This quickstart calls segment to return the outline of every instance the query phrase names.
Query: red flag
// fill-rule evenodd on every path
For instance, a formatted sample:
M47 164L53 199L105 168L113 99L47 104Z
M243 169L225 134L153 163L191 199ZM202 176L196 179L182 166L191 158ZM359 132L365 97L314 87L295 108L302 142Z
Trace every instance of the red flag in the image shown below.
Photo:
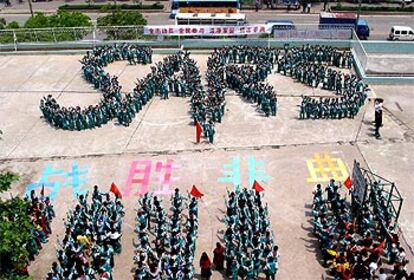
M202 127L198 121L196 121L196 142L197 144L201 142L200 141L201 135L203 130Z
M200 197L204 196L204 194L200 192L196 186L194 185L193 185L190 193L191 195L197 198L202 198Z
M351 189L351 188L353 184L352 180L351 180L350 176L345 180L344 184L345 186L348 190Z
M116 196L122 199L122 194L114 182L113 181L110 187L110 192L114 193Z
M253 184L253 188L256 192L260 193L260 192L264 191L264 188L255 180Z
M44 196L44 186L43 184L40 192L40 193L43 198Z

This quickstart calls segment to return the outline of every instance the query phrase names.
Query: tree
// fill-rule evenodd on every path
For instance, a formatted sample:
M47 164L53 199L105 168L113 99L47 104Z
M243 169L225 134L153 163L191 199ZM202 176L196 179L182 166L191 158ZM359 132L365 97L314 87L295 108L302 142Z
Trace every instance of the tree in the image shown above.
M117 10L105 16L99 17L97 21L98 26L118 26L139 25L145 25L147 24L147 20L145 19L141 13L134 11L123 11Z
M18 22L14 21L10 22L9 22L6 27L8 29L16 29L20 28L20 26Z
M97 18L97 23L98 27L108 27L105 30L107 34L107 40L127 40L136 39L141 37L143 32L142 28L135 27L131 28L120 29L116 28L111 28L111 26L142 26L147 24L147 20L143 16L141 13L134 11L123 11L117 10L107 15Z
M42 13L38 13L33 17L27 20L24 26L26 28L35 28L58 27L84 27L91 26L90 17L79 12L73 12L57 11L59 13L48 16Z
M92 25L88 16L78 12L72 12L58 11L58 13L49 16L42 13L35 13L37 14L27 20L24 26L26 28L48 28L71 27L88 27ZM88 31L82 29L64 30L57 29L52 31L36 31L36 33L28 32L20 34L17 33L18 41L72 41L81 39L88 34Z
M0 29L4 29L6 25L6 20L4 18L0 18Z
M79 12L70 12L60 11L56 14L50 15L46 15L43 13L37 13L25 22L24 27L28 29L35 28L83 27L87 27L92 26L92 24L89 17ZM88 34L87 30L81 28L75 29L76 28L68 30L61 30L57 29L53 30L41 30L31 31L23 30L15 33L18 42L34 42L39 41L43 42L56 41L68 41L81 40ZM0 43L12 43L14 40L13 32L4 32L0 34ZM0 17L0 29L6 28L9 29L17 29L20 27L17 22L11 22L6 25L6 21Z
M7 191L10 189L11 185L13 182L18 180L19 178L19 176L11 172L6 172L2 174L0 174L0 193ZM0 202L2 201L0 198Z
M33 239L31 232L34 226L27 214L28 202L18 197L15 197L10 199L4 200L0 198L0 279L29 279L23 275L19 276L21 270L27 266L29 262L29 252L26 246L29 241ZM14 181L18 180L19 176L10 172L7 172L0 174L0 193L8 191Z

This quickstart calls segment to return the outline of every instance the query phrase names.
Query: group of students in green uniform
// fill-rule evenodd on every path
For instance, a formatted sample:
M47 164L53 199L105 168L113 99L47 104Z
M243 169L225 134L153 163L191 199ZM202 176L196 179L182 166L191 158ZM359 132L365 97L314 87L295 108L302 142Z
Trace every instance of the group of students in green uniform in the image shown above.
M40 108L46 121L55 127L66 130L79 130L92 129L101 126L116 118L119 124L127 126L131 123L137 113L157 94L163 99L168 99L171 92L180 97L186 97L191 96L191 103L194 119L200 122L203 126L205 135L213 142L214 136L214 121L220 121L224 111L224 106L221 101L224 97L221 87L211 86L205 91L201 83L201 76L195 61L189 57L189 53L181 51L166 57L160 62L151 67L151 72L144 78L139 80L136 86L131 93L122 94L122 88L116 76L111 76L102 68L115 61L127 60L132 64L147 64L152 62L152 49L145 47L126 44L122 45L111 45L100 47L96 47L81 60L84 78L97 89L102 91L103 97L97 105L91 105L83 109L79 106L73 107L64 107L59 105L55 98L50 95L41 99ZM210 119L210 111L214 113Z
M124 116L127 110L135 110L132 101L132 96L128 95L124 98L121 92L122 88L118 81L116 76L111 76L102 69L109 64L116 61L127 60L132 64L147 64L152 62L152 52L151 48L134 45L122 44L124 45L109 45L101 47L94 47L92 51L88 51L81 61L83 75L86 80L103 93L103 97L97 105L91 105L83 109L79 106L73 107L64 107L59 105L55 98L49 95L41 100L40 107L44 117L51 125L64 130L77 130L92 129L108 123L112 119L117 118L120 123L126 125L128 118ZM145 101L145 96L134 96L134 100L140 100L141 104ZM149 92L146 92L148 98Z
M135 245L135 253L134 260L136 264L134 279L137 280L165 279L172 280L192 280L194 276L194 270L193 263L199 224L198 219L198 202L196 198L182 195L176 188L170 199L171 205L171 211L169 215L166 210L162 205L161 199L155 195L148 193L142 196L139 200L139 208L136 219L137 222L135 231L139 237Z
M367 97L366 91L367 87L355 74L346 74L331 67L350 69L354 62L352 54L348 51L340 51L332 47L316 45L304 45L300 47L291 47L285 46L283 54L279 59L277 63L277 72L284 75L290 76L297 81L317 89L322 83L322 89L330 91L334 91L337 97L316 97L302 96L299 115L299 119L316 119L327 118L331 119L354 118L364 104Z
M319 183L313 192L312 216L313 232L318 239L325 265L330 267L330 273L337 279L377 279L388 279L389 275L385 274L383 258L388 258L388 265L395 265L391 272L396 279L410 279L406 267L407 262L404 250L401 245L394 222L392 220L392 208L387 202L387 194L378 183L371 188L366 195L366 201L360 201L355 190L351 190L352 200L348 201L341 193L342 186L332 179L324 191Z
M207 61L206 88L202 84L199 68L188 52L180 51L151 66L151 73L139 80L132 92L123 94L117 77L105 72L104 67L115 61L127 60L132 64L145 64L152 63L152 50L147 47L142 47L132 44L98 46L85 55L81 61L84 78L97 89L102 91L103 97L98 104L85 107L63 107L50 95L41 99L40 108L44 117L52 126L66 130L80 130L97 128L116 118L120 125L129 126L138 112L156 95L168 100L170 92L180 97L191 97L191 110L194 124L200 123L210 143L214 143L215 123L221 122L225 112L225 101L226 87L234 90L249 102L256 103L259 111L263 112L265 116L276 116L278 107L276 92L265 80L275 66L278 72L316 88L322 83L324 89L335 91L339 97L315 97L303 96L299 115L299 119L336 118L353 118L363 105L367 97L365 84L353 74L345 74L330 68L331 66L351 68L353 61L352 53L341 52L331 47L305 45L301 47L287 47L281 49L262 47L232 46L215 49Z
M264 273L267 280L271 279L274 280L279 268L279 262L280 256L278 246L274 245L274 236L269 218L268 207L262 200L261 194L254 190L248 190L244 188L234 191L228 191L226 201L227 210L225 218L225 223L227 228L224 235L225 245L225 249L226 271L229 278L235 280L240 278L253 280L258 278L260 274Z
M276 116L277 110L277 99L276 94L271 85L264 83L264 81L271 72L279 53L278 49L252 47L246 46L231 46L214 50L208 61L208 66L212 73L216 73L217 78L216 82L236 91L241 96L249 102L256 103L258 107L259 111L263 112L267 117L271 116Z
M65 235L62 241L58 241L58 246L57 255L58 261L53 263L50 271L47 277L48 280L59 280L70 279L89 280L94 279L109 280L113 279L112 273L114 265L114 256L121 253L121 241L120 243L122 224L122 219L125 213L123 205L119 197L111 198L110 194L100 192L98 186L94 186L91 202L88 202L88 194L78 196L78 203L74 209L69 210L65 224Z

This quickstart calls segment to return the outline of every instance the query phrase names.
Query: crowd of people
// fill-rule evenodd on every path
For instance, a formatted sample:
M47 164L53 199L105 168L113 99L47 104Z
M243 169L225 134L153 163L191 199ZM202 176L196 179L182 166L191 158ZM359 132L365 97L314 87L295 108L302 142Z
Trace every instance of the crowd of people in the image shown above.
M144 78L139 80L131 93L121 94L122 89L117 76L111 76L102 68L115 61L127 60L132 64L147 64L152 62L152 49L126 44L120 45L96 47L81 60L84 78L104 94L98 105L91 105L83 109L79 106L73 107L64 107L59 105L55 98L49 95L41 99L40 108L44 117L52 126L66 130L77 130L92 129L101 126L116 118L118 123L128 127L137 113L157 94L163 99L168 99L171 92L177 96L184 97L191 96L192 109L194 120L200 122L203 126L205 135L212 143L214 135L214 122L220 121L224 112L224 93L221 86L210 85L206 92L201 83L201 76L195 61L191 59L188 52L181 51L166 57L160 62L151 67L151 72Z
M214 51L208 62L208 69L206 74L207 88L203 87L199 69L195 61L191 59L188 52L179 52L165 58L160 62L151 67L151 73L139 81L133 91L123 96L117 76L111 76L102 68L115 61L127 60L132 64L146 64L152 62L152 52L150 48L126 44L96 47L85 55L81 61L84 78L104 94L98 105L91 105L85 108L60 106L54 97L48 95L41 100L40 107L44 117L50 124L58 128L68 130L81 130L99 127L113 119L117 119L119 124L127 126L131 123L136 114L145 106L154 95L159 94L162 99L168 99L170 93L183 97L191 97L191 107L194 123L198 122L203 126L204 136L213 142L215 133L214 124L221 121L225 111L225 87L227 86L239 92L247 101L256 102L266 116L276 115L277 107L277 98L272 86L262 82L269 75L278 56L278 50L269 48L229 47ZM235 64L246 63L251 65L241 67Z
M198 219L198 200L194 197L189 197L181 194L176 188L170 199L171 205L171 211L169 215L166 210L162 205L161 199L155 195L148 193L142 196L139 200L139 208L136 219L137 222L135 230L138 236L138 240L135 246L135 253L134 260L136 264L134 279L139 280L162 279L187 280L192 280L195 274L193 263L199 224Z
M319 87L322 83L322 88L336 92L337 97L315 97L303 96L299 115L299 119L336 118L353 118L363 105L367 97L366 87L362 81L353 74L345 74L330 67L332 66L350 68L353 63L352 53L345 51L341 52L334 48L326 46L317 46L287 47L280 49L264 47L232 46L215 49L207 60L206 88L202 84L200 71L194 59L190 58L190 52L180 51L165 58L151 67L151 72L144 78L139 80L132 92L123 94L117 76L112 76L104 71L104 67L115 61L127 60L132 64L147 64L152 62L152 52L150 48L127 44L96 47L85 55L81 61L84 78L103 93L103 97L98 104L85 107L63 107L50 95L43 98L39 104L44 117L52 126L67 130L81 130L99 127L113 119L117 120L120 125L129 126L135 116L156 94L163 99L168 99L170 93L183 97L191 97L191 111L195 126L197 122L202 126L205 136L213 144L215 132L215 123L221 122L225 112L225 88L233 89L248 102L256 103L259 111L263 112L265 116L277 116L277 97L274 87L264 81L275 66L282 75L289 75L293 78L312 87Z
M92 129L107 123L112 119L117 118L120 124L127 125L131 122L131 116L139 111L141 106L146 103L152 93L150 89L151 85L148 84L145 92L139 92L139 94L127 94L124 98L121 93L121 87L116 76L111 76L102 68L115 61L128 60L132 64L140 63L145 64L152 62L152 52L151 48L134 45L122 44L124 45L110 45L99 47L94 47L92 51L88 51L81 61L84 78L98 89L102 91L103 97L97 105L91 105L82 109L80 106L72 107L64 107L59 105L55 98L49 95L41 100L40 107L44 117L51 125L64 130L77 130ZM138 83L137 88L141 87Z
M341 185L332 179L324 190L319 183L315 189L313 195L312 215L313 231L319 242L324 265L330 267L330 271L336 279L344 280L359 279L378 279L382 280L391 279L399 280L406 279L414 279L414 273L409 274L406 267L408 263L405 251L401 244L397 229L392 218L391 206L386 203L386 195L379 185L370 190L367 201L359 202L354 198L351 204L341 192Z
M88 202L88 194L78 196L78 202L75 208L68 211L67 218L65 224L65 236L58 244L57 257L58 261L53 263L50 271L47 276L47 280L81 279L85 280L92 279L102 279L109 280L113 279L112 274L114 263L114 256L121 253L121 239L122 220L124 214L124 207L121 201L118 197L112 198L110 194L100 192L98 186L94 186L91 201Z
M275 63L278 59L279 53L279 49L242 46L230 46L214 50L207 63L208 67L207 76L217 87L224 86L234 90L249 102L256 103L259 110L263 112L267 117L271 115L276 117L277 109L277 100L276 93L271 85L263 82L271 72ZM248 64L246 65L238 65L240 64Z
M351 69L354 60L351 52L347 51L340 51L335 48L328 46L319 46L304 45L300 47L291 47L285 46L283 54L277 61L277 72L284 75L288 75L297 81L317 89L321 84L323 89L336 92L337 97L316 97L302 96L299 117L301 119L313 119L328 118L333 119L354 118L364 104L367 97L366 92L367 88L363 81L354 74L347 74L331 67Z
M275 239L269 218L268 207L262 200L262 195L254 190L241 189L239 190L228 192L226 200L226 209L225 223L227 228L224 235L225 249L224 257L226 265L225 270L230 279L238 280L240 276L243 279L257 279L261 273L265 274L267 279L275 279L278 269L280 256L278 246L274 245ZM221 245L218 243L214 253L215 257L220 250Z
M34 226L31 233L32 233L33 238L25 245L29 253L29 259L33 261L35 256L39 254L39 253L42 248L42 244L45 244L48 240L49 235L52 233L51 226L52 219L55 217L55 213L49 197L42 195L43 194L37 195L34 189L30 192L30 196L24 198L29 204L27 211L29 217Z

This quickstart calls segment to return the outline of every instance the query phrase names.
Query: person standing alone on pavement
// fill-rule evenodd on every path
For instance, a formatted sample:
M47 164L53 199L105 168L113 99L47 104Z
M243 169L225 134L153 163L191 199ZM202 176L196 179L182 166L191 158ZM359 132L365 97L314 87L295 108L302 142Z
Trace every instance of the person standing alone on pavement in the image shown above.
M378 98L376 99L375 100L374 108L375 110L375 136L377 139L381 137L379 131L379 130L382 125L382 111L383 99L379 98Z

